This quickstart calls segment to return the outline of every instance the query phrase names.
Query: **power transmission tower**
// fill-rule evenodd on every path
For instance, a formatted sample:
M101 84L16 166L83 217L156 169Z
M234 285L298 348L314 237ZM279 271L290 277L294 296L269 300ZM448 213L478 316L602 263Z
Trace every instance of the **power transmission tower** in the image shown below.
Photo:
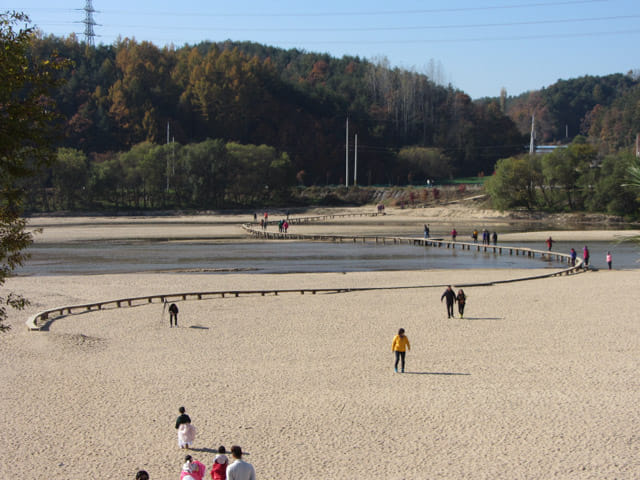
M83 22L85 26L84 32L85 38L85 43L89 46L95 46L94 38L96 35L93 27L98 24L94 20L93 15L96 11L93 7L92 0L86 0L85 6L83 10L85 11L85 18Z

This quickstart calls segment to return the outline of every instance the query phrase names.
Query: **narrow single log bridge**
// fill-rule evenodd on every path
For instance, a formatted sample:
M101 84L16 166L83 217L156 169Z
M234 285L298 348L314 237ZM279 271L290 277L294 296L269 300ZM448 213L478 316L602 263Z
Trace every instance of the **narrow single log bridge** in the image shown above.
M498 255L513 255L556 262L569 265L558 270L512 279L480 283L456 284L457 287L487 286L584 272L582 260L578 258L575 265L571 265L571 259L569 254L502 245L490 245L447 240L440 238L428 238L389 236L372 236L284 233L263 229L255 224L245 224L241 227L252 236L268 240L288 240L345 243L373 243L387 245L399 245L404 244L422 247L444 248L454 250L469 251L473 250L491 253ZM27 319L26 323L28 330L39 330L47 323L63 316L116 308L140 306L155 303L165 304L170 302L244 296L249 295L276 295L289 293L312 294L341 293L359 291L444 287L446 284L393 287L365 287L343 288L239 290L175 293L125 298L84 304L64 306L38 312ZM310 223L355 215L347 214L292 218L287 221L291 224ZM372 214L355 214L359 216L378 216L377 212Z

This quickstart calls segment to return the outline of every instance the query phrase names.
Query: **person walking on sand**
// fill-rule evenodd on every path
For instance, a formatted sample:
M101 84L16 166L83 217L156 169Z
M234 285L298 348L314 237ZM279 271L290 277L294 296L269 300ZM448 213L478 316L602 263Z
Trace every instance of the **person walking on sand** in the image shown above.
M454 304L456 299L456 295L450 284L442 295L440 300L446 299L446 303L448 318L454 317L455 319L454 312Z
M180 414L177 419L175 427L178 431L178 443L180 448L189 448L192 444L195 439L196 431L195 427L191 424L191 420L189 416L184 412L186 412L184 407L180 407L179 410Z
M395 372L398 373L398 363L402 364L401 365L401 372L404 373L405 369L405 360L406 350L410 350L410 345L408 337L405 334L405 330L402 328L400 328L397 335L394 336L392 344L392 350L395 354Z
M459 289L458 294L457 292L456 300L458 304L458 309L460 316L460 318L463 318L464 310L466 302L466 296L463 290L464 289Z
M180 478L182 480L187 480L191 479L196 480L203 480L204 476L206 472L206 467L203 463L193 459L191 455L187 455L185 458L185 462L182 467Z
M178 314L179 310L176 304L172 303L169 307L170 323L170 329L174 323L177 328L178 326L178 322L177 324L178 318Z
M606 262L608 266L608 269L611 270L612 268L612 256L609 250L606 255Z
M255 480L256 478L254 466L242 459L243 452L240 446L235 445L231 447L232 458L235 460L227 469L227 480Z

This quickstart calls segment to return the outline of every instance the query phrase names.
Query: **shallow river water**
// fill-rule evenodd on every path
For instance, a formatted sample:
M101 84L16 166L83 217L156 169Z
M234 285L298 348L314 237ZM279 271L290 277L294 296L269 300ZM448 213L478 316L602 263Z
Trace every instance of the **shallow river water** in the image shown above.
M357 244L310 242L251 241L247 242L163 241L119 240L63 243L36 243L30 249L31 257L24 266L16 270L16 275L64 275L151 272L201 272L224 273L242 271L250 273L287 273L442 269L539 268L561 268L561 263L523 257L464 250L406 245ZM612 252L614 268L640 268L640 247L630 243L593 242L589 246L593 268L606 268L605 255L608 250ZM568 253L572 246L581 256L582 244L555 241L553 251ZM546 247L537 243L520 243L519 246L542 250Z

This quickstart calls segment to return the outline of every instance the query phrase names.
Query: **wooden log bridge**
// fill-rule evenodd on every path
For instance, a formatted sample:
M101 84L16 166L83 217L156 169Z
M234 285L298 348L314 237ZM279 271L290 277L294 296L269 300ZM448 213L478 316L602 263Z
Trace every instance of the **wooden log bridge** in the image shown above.
M306 234L277 232L266 229L257 228L252 224L245 224L241 227L252 236L269 240L282 240L315 241L339 243L365 243L369 242L379 244L404 244L425 247L431 247L452 249L471 250L486 252L498 255L507 255L525 256L532 259L536 258L548 261L555 261L570 265L568 269L563 269L562 273L567 274L582 270L582 260L576 258L576 265L570 266L571 258L569 254L534 249L529 248L496 244L484 244L454 241L441 238L406 237L392 236L348 235Z
M553 260L570 265L558 270L512 279L480 283L455 285L461 287L485 286L571 274L584 271L581 259L577 259L575 265L570 264L571 258L569 254L502 245L491 245L453 241L440 238L428 238L388 236L371 236L298 234L276 232L258 228L252 224L245 224L241 227L253 236L270 240L320 241L342 243L361 243L374 242L378 244L406 244L423 247L484 251L499 255L521 255L533 259ZM115 308L140 306L155 303L165 304L176 301L197 300L231 297L238 297L242 295L276 295L290 293L308 294L327 293L342 293L356 291L442 287L446 285L421 285L417 286L387 287L322 288L308 289L293 289L237 290L159 294L147 296L125 298L84 304L63 306L38 312L27 319L26 323L28 330L40 330L45 325L57 318L64 316ZM320 221L341 216L354 216L352 215L326 215L328 216L308 217L312 221ZM297 218L294 223L305 223L302 218ZM358 215L378 216L374 214L357 214Z

